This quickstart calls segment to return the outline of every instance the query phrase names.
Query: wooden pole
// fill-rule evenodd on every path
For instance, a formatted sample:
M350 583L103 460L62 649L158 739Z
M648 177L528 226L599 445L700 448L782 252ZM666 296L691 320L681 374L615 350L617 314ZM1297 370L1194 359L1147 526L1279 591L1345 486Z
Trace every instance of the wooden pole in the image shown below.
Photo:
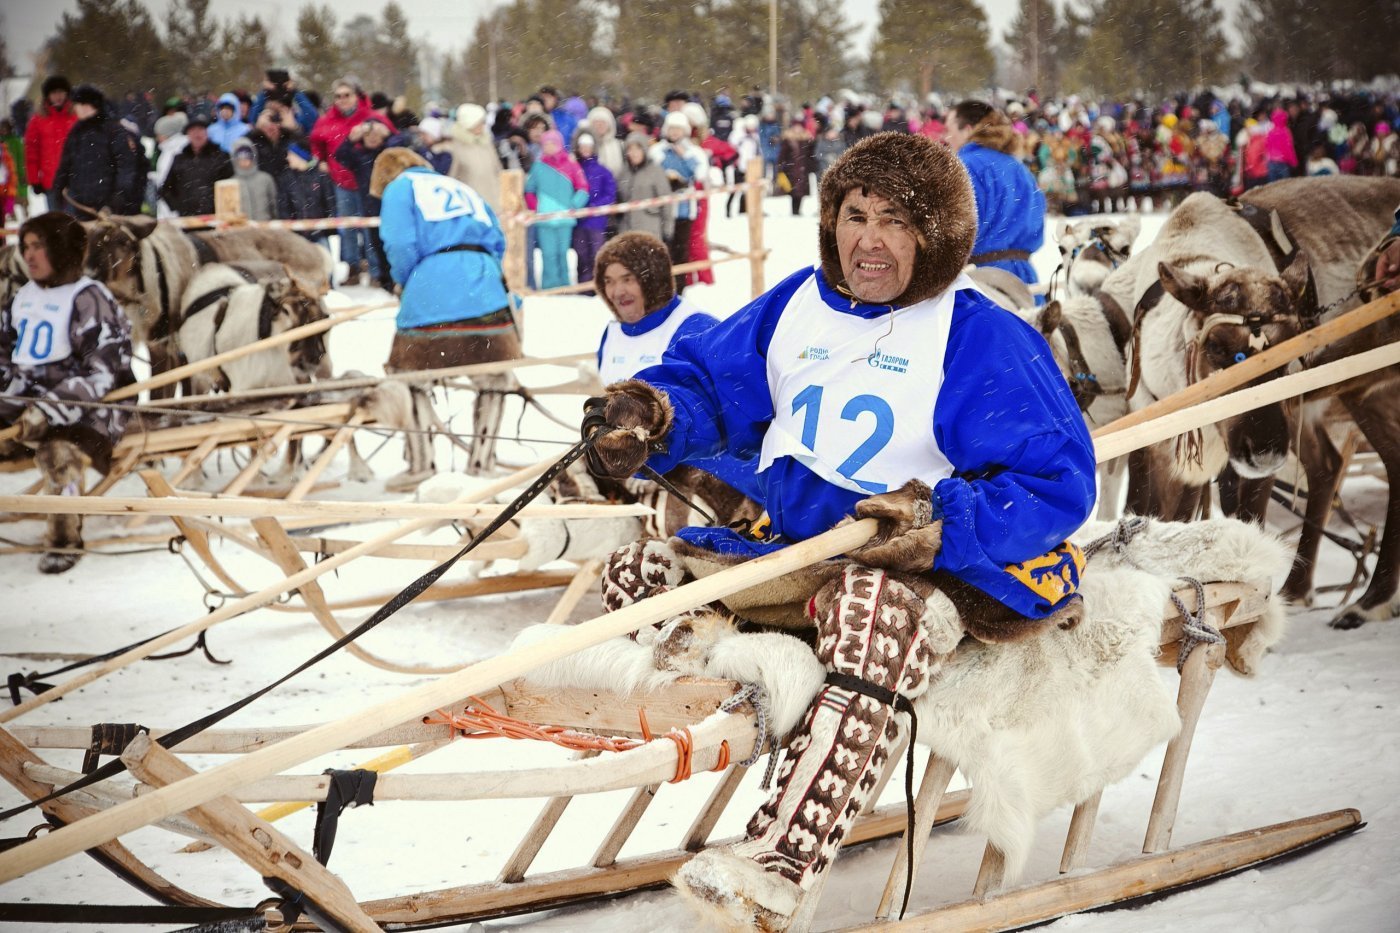
M329 917L341 928L358 933L380 933L380 927L365 913L344 883L311 855L298 847L286 836L230 798L220 796L190 810L189 817L215 840L257 871L261 877L278 877L306 896L308 913L316 920L319 916ZM136 776L151 784L169 786L198 773L144 734L139 734L123 752L122 759Z
M764 249L763 191L766 186L763 158L757 156L747 161L745 169L746 189L744 193L745 208L748 220L751 284L751 297L756 298L764 292L764 263L767 255Z
M1268 372L1373 324L1400 311L1400 291L1360 307L1276 345L1224 370L1219 371L1181 391L1128 414L1093 432L1095 439L1150 421L1164 415L1217 397L1226 392L1244 385Z
M214 182L214 192L215 216L222 221L233 223L241 222L247 219L242 210L240 184L237 179L221 179Z
M421 518L401 525L340 554L334 555L308 569L231 603L88 670L20 704L0 713L0 723L7 722L117 670L129 665L214 625L267 604L285 592L294 589L376 549L436 522L436 518ZM487 500L544 472L551 464L546 461L520 470L472 493L466 500Z
M11 512L42 514L205 516L241 518L313 518L329 522L362 522L416 519L443 521L465 518L492 519L507 507L503 503L465 501L444 503L410 502L301 501L271 500L249 496L219 497L172 496L157 499L117 497L94 498L30 495L26 496L0 496L0 513ZM521 517L538 517L564 519L643 517L651 514L653 509L641 504L564 503L525 506L520 512Z
M1148 422L1109 432L1094 431L1097 461L1102 463L1143 447L1257 408L1324 388L1370 372L1400 363L1400 343L1394 343L1332 362L1319 367L1281 377L1185 408L1175 405L1172 412L1160 414ZM1162 401L1170 401L1191 393L1189 389ZM1217 375L1223 375L1246 365L1242 363Z
M201 805L241 785L277 773L410 718L523 675L543 665L665 619L673 615L858 548L876 532L877 522L863 518L784 549L752 560L572 627L560 627L558 635L524 649L497 656L411 689L390 700L358 710L339 720L318 726L301 735L192 776L0 854L0 882L7 881L158 820ZM292 584L276 584L277 593ZM277 595L264 591L263 600Z
M523 194L524 176L520 170L505 170L500 177L501 198L501 215L504 219L504 231L506 239L506 249L503 264L503 270L508 288L513 291L524 291L527 283L526 264L530 259L526 254L526 225L518 219L520 214L526 210Z

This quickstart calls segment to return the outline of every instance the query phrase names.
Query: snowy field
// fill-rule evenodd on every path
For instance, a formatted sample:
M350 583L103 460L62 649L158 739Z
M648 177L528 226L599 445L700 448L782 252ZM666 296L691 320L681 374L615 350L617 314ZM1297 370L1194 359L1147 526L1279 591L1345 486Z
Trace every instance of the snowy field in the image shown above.
M1050 926L1056 931L1363 931L1400 929L1400 725L1400 624L1374 624L1346 633L1327 628L1337 596L1291 612L1291 631L1250 682L1222 671L1198 728L1173 841L1181 844L1343 807L1357 807L1370 825L1359 833L1297 859L1239 875L1135 909L1069 917ZM37 575L35 554L0 555L0 673L58 668L63 654L100 652L202 617L202 587L179 557L159 547L140 554L89 557L57 579ZM212 651L234 663L216 668L197 655L133 666L26 716L20 724L86 725L101 721L176 726L251 692L326 645L326 635L307 614L261 610L216 626L209 632ZM488 805L392 803L346 812L331 865L362 901L493 877L538 806L499 801ZM501 652L522 627L544 619L559 591L408 607L363 640L371 650L405 662L468 662ZM385 674L341 653L234 717L224 726L320 722L393 696L424 678ZM227 904L250 905L268 896L254 872L226 853L178 854L187 840L150 828L123 838L138 856L188 889ZM646 931L694 928L685 906L670 891L652 891L594 905L475 925L477 930ZM141 905L145 898L87 858L74 857L0 886L0 901ZM1095 867L1139 852L1160 761L1160 748L1129 779L1106 790L1088 862ZM570 297L528 300L523 317L526 352L540 356L593 350L608 314L599 299ZM889 840L842 856L824 895L818 928L833 929L870 920L898 843ZM979 865L982 841L940 829L930 846L912 901L913 910L967 896ZM612 793L576 799L531 872L586 862L627 795ZM795 219L785 199L767 201L768 285L817 258L814 198ZM623 850L622 857L674 844L716 779L706 773L681 786L663 785L641 832ZM551 749L460 742L408 767L415 772L533 766L560 759ZM379 312L336 329L329 346L337 371L380 372L392 331L391 313ZM365 559L323 581L332 599L397 591L426 567L413 562ZM503 443L500 458L521 465L555 454L570 436L534 411L519 419L520 442ZM687 291L697 305L724 316L748 298L748 264L719 266L716 285ZM1025 880L1055 878L1068 810L1043 819ZM380 482L402 468L395 440L371 461L381 479L365 486L345 482L319 498L385 499ZM250 590L281 577L268 563L226 543L216 553ZM1343 490L1349 507L1362 521L1379 522L1384 513L1384 484L1359 478ZM755 767L716 832L717 838L737 833L761 797ZM746 220L711 218L710 240L741 251L747 248ZM1353 569L1346 553L1325 541L1318 583L1345 581ZM278 824L309 849L314 813L305 810ZM0 534L12 541L39 542L38 522L7 523ZM126 520L96 519L87 522L88 540L125 533ZM346 752L297 767L299 774L353 765L358 756ZM534 386L569 381L576 373L562 368L532 370L525 381ZM461 426L469 419L470 399L458 392L439 410ZM34 474L0 474L0 490L11 494L27 487ZM1044 276L1055 266L1057 254L1049 235L1035 262ZM576 417L580 398L553 396L546 403L569 418ZM345 304L384 299L382 292L347 288ZM80 752L42 752L53 763L77 769ZM461 453L441 443L438 466L461 468ZM36 822L26 815L3 827L0 836L20 835ZM143 496L140 481L127 479L112 494ZM1150 241L1162 219L1148 216L1139 246ZM507 565L454 571L453 576L510 571ZM0 808L20 801L8 785L0 785ZM1274 528L1291 536L1297 522L1281 514ZM575 611L576 620L596 614L596 596ZM901 800L900 781L891 781L884 802ZM227 456L218 464L224 482L236 467ZM174 531L156 519L138 533ZM221 762L210 756L190 759L201 770ZM512 407L504 424L513 434L519 409ZM201 482L216 489L221 477L213 470ZM1176 673L1161 671L1175 691Z

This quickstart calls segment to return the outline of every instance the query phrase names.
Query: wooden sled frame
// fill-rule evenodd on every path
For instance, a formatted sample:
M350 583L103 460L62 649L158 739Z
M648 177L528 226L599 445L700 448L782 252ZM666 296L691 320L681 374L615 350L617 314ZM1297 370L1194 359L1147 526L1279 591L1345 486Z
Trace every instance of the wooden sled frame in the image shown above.
M399 928L490 919L571 904L663 884L685 860L705 845L748 768L731 764L673 849L622 859L617 854L640 824L655 794L676 766L672 743L658 739L632 751L599 759L591 752L559 768L471 775L476 799L545 796L541 811L492 880L355 904L337 879L301 872L294 883L352 930L392 924ZM1223 644L1200 645L1184 663L1177 703L1183 728L1168 746L1146 832L1143 856L1090 872L1001 892L1002 858L988 847L971 898L897 921L890 920L903 896L907 848L900 845L876 912L879 929L1009 929L1222 876L1353 830L1361 824L1359 812L1342 810L1169 849L1192 739L1214 675L1265 612L1267 594L1243 583L1206 584L1204 617L1227 637ZM720 742L729 741L735 758L748 756L757 737L755 718L746 706L727 714L716 711L742 687L730 682L685 679L651 695L621 696L601 690L536 689L517 679L482 697L490 705L522 721L608 735L637 735L638 711L644 709L655 732L688 726L695 737L694 768L712 768L721 759ZM305 862L294 845L238 805L238 801L325 797L326 780L319 775L280 775L243 787L229 796L160 824L176 832L201 833L265 874L270 851ZM632 794L585 866L531 875L528 870L578 790L593 792L632 787ZM39 788L73 776L36 761L26 747L87 747L87 730L70 727L17 727L2 747L5 778ZM933 755L918 791L914 843L916 871L934 825L958 818L967 806L968 792L945 793L955 769L951 762ZM185 743L180 752L238 754L255 750L299 731L297 726L265 730L211 730ZM459 790L466 782L452 775L381 776L375 799L467 799ZM189 772L175 757L147 741L129 747L125 757L145 784L158 787ZM1075 808L1059 870L1077 873L1086 860L1099 803L1098 793ZM408 722L346 747L367 747L406 742L439 747L447 741L449 726ZM862 815L845 844L890 837L905 830L905 807L897 803ZM1163 618L1161 664L1175 665L1183 621L1173 608ZM819 889L803 899L791 930L808 930L822 894ZM94 806L110 805L132 792L96 786L84 800ZM1197 611L1193 589L1177 593L1190 611ZM904 766L895 754L880 786ZM240 836L250 834L261 846L251 850ZM16 753L25 757L15 774Z

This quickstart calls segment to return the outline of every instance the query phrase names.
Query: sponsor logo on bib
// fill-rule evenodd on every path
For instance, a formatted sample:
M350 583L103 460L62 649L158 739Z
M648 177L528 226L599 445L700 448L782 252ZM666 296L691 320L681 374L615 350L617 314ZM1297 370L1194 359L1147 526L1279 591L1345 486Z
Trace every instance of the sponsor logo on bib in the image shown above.
M889 354L879 350L875 350L867 358L867 364L874 368L902 374L907 372L910 359Z
M798 359L806 359L820 361L829 359L829 351L827 347L807 346L799 355Z

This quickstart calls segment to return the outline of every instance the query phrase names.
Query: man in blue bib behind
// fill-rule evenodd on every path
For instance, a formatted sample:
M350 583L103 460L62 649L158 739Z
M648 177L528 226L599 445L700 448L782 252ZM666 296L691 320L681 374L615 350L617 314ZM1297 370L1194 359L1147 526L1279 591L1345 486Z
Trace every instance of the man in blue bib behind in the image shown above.
M385 368L387 372L419 371L517 359L523 354L502 271L506 239L496 215L478 192L459 180L436 173L424 158L404 147L386 148L374 161L369 194L382 199L380 233L393 281L403 286L394 339ZM477 395L473 416L473 434L467 472L480 473L492 466L503 406L502 393L516 388L513 376L505 372L472 376Z
M792 275L722 323L672 345L660 364L608 388L586 421L594 472L627 477L646 464L659 471L724 451L739 457L755 456L767 521L745 530L690 527L672 539L637 542L615 553L604 576L604 604L611 609L864 516L878 520L877 536L849 555L723 600L742 621L814 628L816 652L829 674L790 745L772 794L734 847L703 852L681 869L674 884L719 923L778 931L787 927L803 893L816 887L898 743L908 702L922 694L965 634L990 642L1027 637L1049 624L1072 625L1082 613L1076 591L1083 558L1065 539L1086 519L1094 500L1094 453L1078 408L1041 335L992 303L962 274L978 230L972 183L953 151L920 136L884 132L852 146L821 181L820 263ZM664 654L674 632L639 632Z

